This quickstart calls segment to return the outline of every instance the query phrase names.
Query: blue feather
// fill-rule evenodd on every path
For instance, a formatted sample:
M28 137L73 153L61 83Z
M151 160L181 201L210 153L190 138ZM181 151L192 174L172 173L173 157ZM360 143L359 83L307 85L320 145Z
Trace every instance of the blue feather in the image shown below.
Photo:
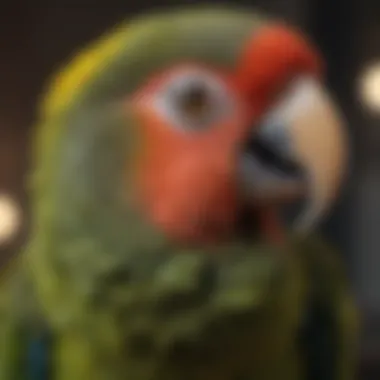
M49 374L50 370L50 356L51 348L50 339L45 335L35 337L29 342L27 362L27 367L28 379L33 380L49 380L50 378Z

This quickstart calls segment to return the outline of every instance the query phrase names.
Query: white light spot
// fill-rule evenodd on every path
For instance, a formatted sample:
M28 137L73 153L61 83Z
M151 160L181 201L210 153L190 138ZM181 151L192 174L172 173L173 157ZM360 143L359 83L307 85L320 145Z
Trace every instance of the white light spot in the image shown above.
M14 236L17 232L20 226L21 222L21 213L19 208L13 199L6 195L0 195L0 245L9 242Z
M370 65L364 72L360 80L359 86L360 96L362 103L372 111L380 114L380 62Z

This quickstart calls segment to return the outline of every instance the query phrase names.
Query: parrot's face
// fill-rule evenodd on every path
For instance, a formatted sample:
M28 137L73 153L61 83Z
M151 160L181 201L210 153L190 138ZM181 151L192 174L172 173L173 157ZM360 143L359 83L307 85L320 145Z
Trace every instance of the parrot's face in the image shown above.
M244 218L245 224L256 221L259 214L264 227L270 213L279 206L305 197L309 199L308 206L298 223L302 227L310 227L330 204L340 182L346 157L345 144L341 122L320 82L320 64L318 55L301 36L285 27L273 25L254 32L236 59L235 68L227 70L196 62L180 62L147 79L129 102L128 109L132 108L138 122L141 133L142 149L136 159L136 200L147 218L173 239L184 242L208 243L221 241L239 233L239 226Z

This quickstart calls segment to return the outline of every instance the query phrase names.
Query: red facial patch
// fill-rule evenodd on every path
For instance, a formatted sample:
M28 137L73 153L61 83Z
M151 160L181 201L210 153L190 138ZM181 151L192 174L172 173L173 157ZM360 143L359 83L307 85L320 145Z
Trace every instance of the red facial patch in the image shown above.
M272 27L255 34L247 44L238 63L235 71L227 75L207 68L197 68L217 77L223 82L238 106L232 114L201 131L188 131L173 124L155 109L151 102L160 86L171 77L182 70L186 70L186 66L179 67L155 78L136 96L135 105L139 115L143 143L140 155L137 159L137 198L146 215L170 237L181 242L202 243L216 242L228 237L234 228L239 206L239 196L237 178L237 163L241 147L252 127L282 87L295 75L305 72L315 74L319 72L319 60L309 46L300 36L284 27Z
M301 35L284 26L271 26L264 29L252 37L245 46L239 61L236 73L236 84L240 91L259 112L264 110L273 101L275 96L279 93L292 77L303 73L316 76L321 74L322 64L319 57L307 41L303 39Z
M228 117L202 131L188 131L183 127L174 125L149 104L151 91L155 91L166 78L161 76L150 83L148 89L137 95L135 104L141 124L141 132L144 143L139 157L137 170L138 198L144 210L151 220L175 240L190 242L206 242L211 243L218 240L221 236L227 237L231 232L237 212L238 198L235 172L238 147L249 126L245 111L239 107L243 102L237 101L237 106ZM229 89L228 80L224 79L225 84ZM170 73L180 73L180 69ZM231 87L231 97L235 97ZM209 73L215 75L214 71Z

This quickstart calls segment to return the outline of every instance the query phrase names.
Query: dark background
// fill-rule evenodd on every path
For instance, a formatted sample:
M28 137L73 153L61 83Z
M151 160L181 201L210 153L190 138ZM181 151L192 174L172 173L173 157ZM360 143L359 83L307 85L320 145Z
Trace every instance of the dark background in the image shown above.
M284 17L304 28L315 41L326 57L328 64L328 81L349 122L353 155L351 175L340 202L323 228L326 234L341 247L362 308L365 325L363 333L363 367L368 379L380 379L380 223L380 195L380 117L366 110L360 105L357 84L363 71L370 63L380 59L380 2L365 0L258 0L244 1L240 0L233 3L251 5ZM0 246L0 256L4 260L15 252L27 233L28 207L25 182L28 165L28 150L38 97L47 79L58 66L79 48L122 19L144 11L162 6L195 3L200 1L118 0L71 0L29 1L13 1L0 7L0 191L11 194L21 204L24 211L24 222L22 231L11 244Z

